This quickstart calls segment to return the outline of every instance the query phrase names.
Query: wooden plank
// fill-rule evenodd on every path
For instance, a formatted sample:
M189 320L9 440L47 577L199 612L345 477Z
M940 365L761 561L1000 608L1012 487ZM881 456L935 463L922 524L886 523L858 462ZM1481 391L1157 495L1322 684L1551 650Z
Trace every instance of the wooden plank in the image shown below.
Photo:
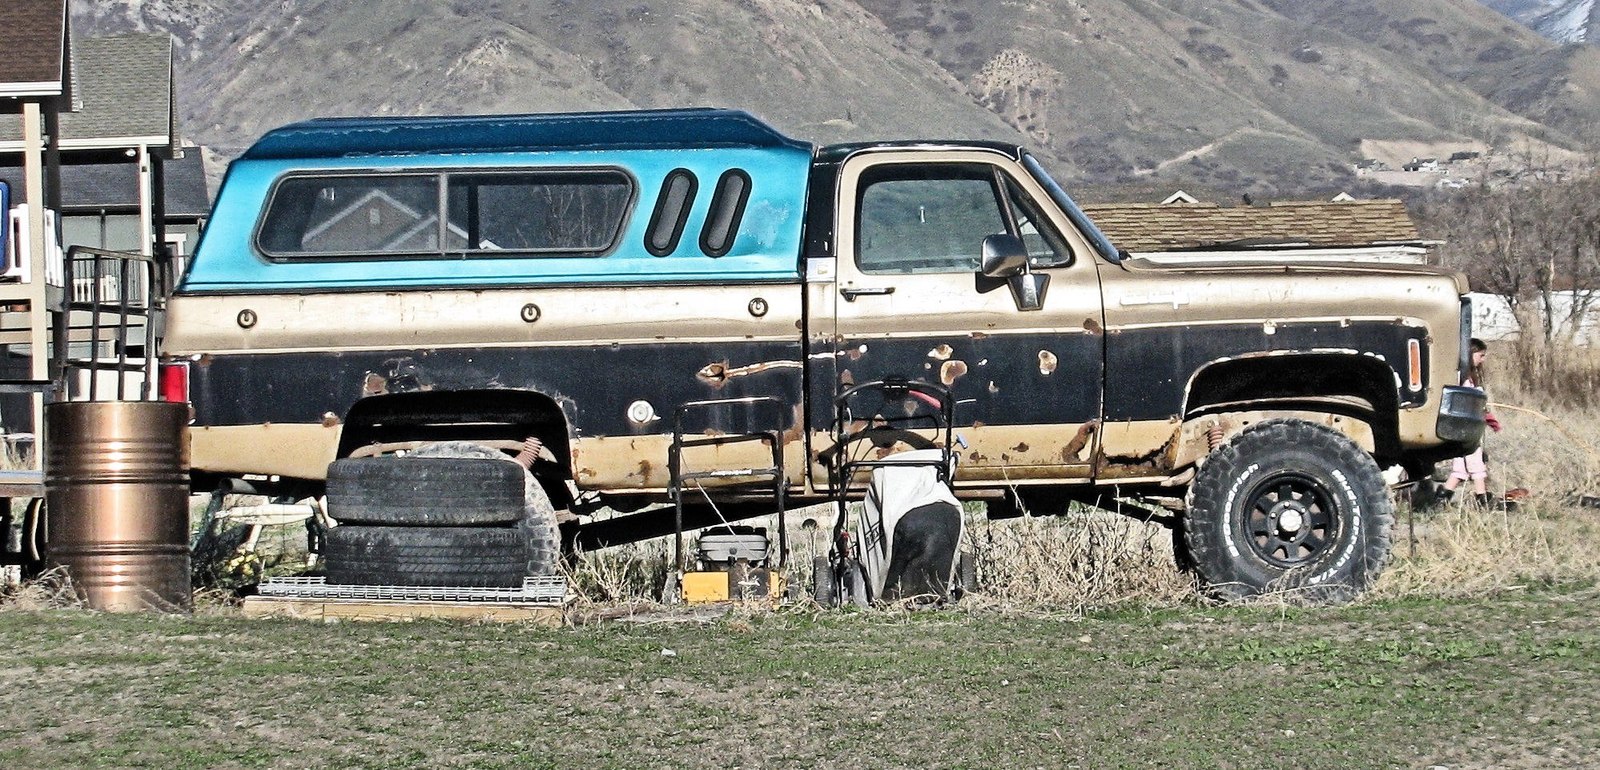
M44 475L41 471L19 470L5 470L0 472L0 498L22 498L43 497L45 492L44 481Z
M305 599L253 596L245 599L242 613L247 617L283 617L322 621L334 619L386 621L407 621L421 619L447 619L486 622L529 622L551 626L564 625L566 607L490 602L395 601L336 599Z

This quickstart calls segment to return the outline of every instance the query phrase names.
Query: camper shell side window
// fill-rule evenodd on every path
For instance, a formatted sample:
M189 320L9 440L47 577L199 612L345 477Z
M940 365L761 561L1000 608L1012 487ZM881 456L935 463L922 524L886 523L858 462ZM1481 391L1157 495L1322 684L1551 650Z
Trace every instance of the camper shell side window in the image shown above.
M602 256L616 247L638 195L634 177L619 168L497 170L470 169L424 172L356 173L297 173L280 178L274 185L254 238L255 247L271 261L304 261L548 255Z

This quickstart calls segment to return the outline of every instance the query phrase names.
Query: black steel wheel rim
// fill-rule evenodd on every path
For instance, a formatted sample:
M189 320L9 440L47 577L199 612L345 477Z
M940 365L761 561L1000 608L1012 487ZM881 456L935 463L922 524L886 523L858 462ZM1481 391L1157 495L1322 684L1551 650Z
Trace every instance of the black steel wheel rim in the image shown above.
M1257 482L1247 498L1242 524L1245 538L1256 555L1268 564L1284 569L1302 566L1317 559L1332 545L1337 536L1338 511L1335 499L1320 481L1309 475L1297 472L1282 472Z

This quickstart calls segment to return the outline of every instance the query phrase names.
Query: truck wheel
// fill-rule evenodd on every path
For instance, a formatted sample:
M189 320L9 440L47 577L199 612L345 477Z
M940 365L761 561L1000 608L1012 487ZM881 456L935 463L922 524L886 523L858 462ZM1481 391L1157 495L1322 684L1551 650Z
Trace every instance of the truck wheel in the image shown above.
M521 532L513 528L463 527L388 527L345 525L328 530L326 544L326 575L328 584L345 585L443 586L454 587L521 587L527 564L527 545Z
M1280 590L1307 602L1340 602L1353 598L1375 580L1389 559L1393 506L1380 471L1374 460L1345 436L1327 427L1295 419L1273 419L1251 426L1205 458L1191 487L1182 526L1189 559L1211 592L1226 599L1240 599Z
M498 450L470 442L450 441L424 445L410 454L410 459L452 458L489 460L510 466L521 478L521 493L517 508L518 514L514 519L516 527L526 539L527 551L526 576L552 576L558 573L562 554L561 537L556 513L545 489L534 477Z
M393 526L500 526L512 524L522 519L526 505L524 485L525 470L502 454L496 459L481 457L441 456L389 456L338 459L329 466L327 482L328 514L342 524Z

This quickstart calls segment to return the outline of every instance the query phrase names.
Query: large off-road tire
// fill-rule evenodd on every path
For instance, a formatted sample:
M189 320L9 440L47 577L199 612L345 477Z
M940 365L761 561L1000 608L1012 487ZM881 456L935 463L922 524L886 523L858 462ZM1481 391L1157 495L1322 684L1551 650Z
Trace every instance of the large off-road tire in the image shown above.
M1190 561L1210 591L1221 598L1237 599L1278 592L1300 602L1346 602L1372 584L1388 561L1395 512L1380 470L1374 460L1345 436L1329 428L1297 419L1272 419L1249 427L1204 458L1191 485L1182 527Z
M325 549L327 583L342 585L375 585L515 588L522 585L527 566L527 540L516 528L461 527L387 527L346 525L329 529Z
M387 526L508 526L520 520L526 511L525 470L503 454L491 450L497 457L432 456L423 454L338 459L329 466L326 490L329 516L343 524Z

